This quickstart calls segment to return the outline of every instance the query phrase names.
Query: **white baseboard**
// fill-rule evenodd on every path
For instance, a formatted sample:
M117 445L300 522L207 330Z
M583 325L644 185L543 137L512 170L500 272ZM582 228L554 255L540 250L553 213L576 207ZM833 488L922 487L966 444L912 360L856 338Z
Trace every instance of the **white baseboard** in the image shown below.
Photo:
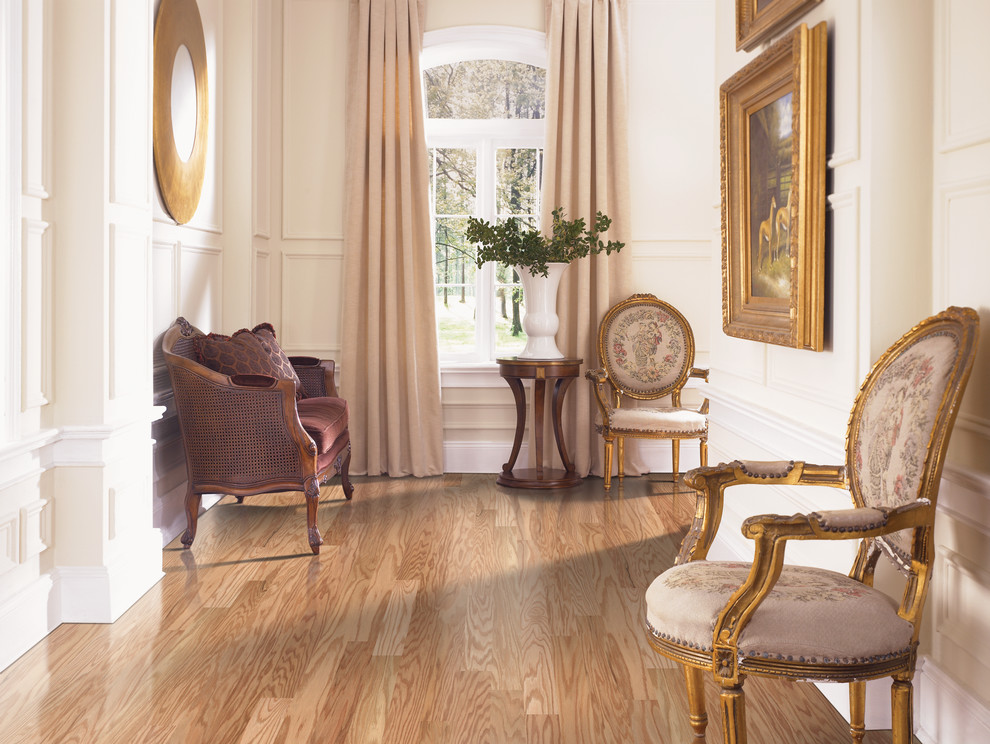
M502 466L507 460L511 452L511 443L501 442L461 441L446 441L443 446L444 472L453 473L498 473L502 471ZM527 443L523 441L517 461L520 467L528 467L529 448Z
M144 542L133 541L129 550L121 552L121 557L109 566L58 566L52 572L60 622L77 623L112 623L165 575L162 570L161 537L157 530L148 530Z
M47 574L41 576L29 585L0 604L0 628L4 629L0 637L0 670L4 669L40 641L58 625L59 621L52 607L54 595L52 578Z
M915 717L916 735L925 744L957 744L981 742L990 742L990 708L972 692L960 685L928 657L922 657L919 662L915 678Z

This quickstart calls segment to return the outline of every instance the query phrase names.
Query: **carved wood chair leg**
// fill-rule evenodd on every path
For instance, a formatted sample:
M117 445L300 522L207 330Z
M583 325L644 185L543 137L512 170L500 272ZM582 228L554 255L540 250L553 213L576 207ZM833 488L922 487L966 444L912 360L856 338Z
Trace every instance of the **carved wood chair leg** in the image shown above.
M184 505L187 519L187 527L181 539L182 544L185 548L189 548L194 541L197 529L198 517L201 501L201 494L193 492L191 484L187 488Z
M320 547L323 542L317 524L317 516L320 491L318 482L314 477L306 481L305 490L305 495L307 503L307 522L309 543L314 554L318 555L320 551Z
M351 456L349 447L340 468L340 472L342 489L346 499L349 500L352 498L354 488L349 479L349 473L348 473Z
M892 716L892 744L913 744L913 697L912 674L895 675L891 690Z
M708 451L707 440L703 439L700 442L700 465L703 467L707 466L708 462Z
M853 742L857 744L862 743L865 733L865 695L866 687L865 682L852 682L849 686L850 716L850 732Z
M680 443L678 439L672 439L672 481L675 485L678 479L679 471L679 445Z
M605 439L604 444L604 461L603 465L604 483L604 490L606 491L610 490L611 484L611 477L613 450L613 443L611 439Z
M245 496L241 495L235 495L235 498L238 504L243 504Z
M616 437L616 453L618 473L618 479L624 479L624 468L625 446L625 442L624 437Z
M690 723L696 737L704 738L708 720L704 697L704 691L703 670L689 665L683 665L687 688Z
M730 684L723 685L720 695L722 718L722 724L725 744L747 744L744 698L741 678L739 683L734 685Z

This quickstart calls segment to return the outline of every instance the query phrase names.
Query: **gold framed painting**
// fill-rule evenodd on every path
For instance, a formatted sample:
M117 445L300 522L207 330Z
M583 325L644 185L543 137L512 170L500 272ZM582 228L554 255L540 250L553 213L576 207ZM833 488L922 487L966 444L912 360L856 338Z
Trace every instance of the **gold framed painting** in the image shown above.
M749 51L772 36L775 31L798 17L821 0L736 0L736 49Z
M824 250L827 27L824 21L811 29L804 24L776 43L724 83L720 89L722 250L723 270L723 329L726 335L820 352L824 347Z

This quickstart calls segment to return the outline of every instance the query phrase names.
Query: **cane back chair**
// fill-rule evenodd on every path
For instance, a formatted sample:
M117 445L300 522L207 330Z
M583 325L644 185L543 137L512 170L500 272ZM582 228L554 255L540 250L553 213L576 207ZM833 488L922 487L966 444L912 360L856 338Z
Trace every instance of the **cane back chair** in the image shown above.
M227 337L204 333L179 317L163 336L162 348L172 383L186 459L188 480L185 504L187 528L181 540L188 549L195 539L202 493L232 494L241 504L245 496L296 489L305 493L309 544L314 554L318 554L323 541L316 523L321 483L339 473L345 498L350 499L354 491L348 476L350 449L347 403L336 395L334 362L307 357L286 357L277 344L269 323ZM257 374L259 367L270 373Z
M979 319L973 309L952 307L912 328L877 361L856 397L846 434L846 460L844 466L821 466L798 462L735 462L691 470L684 480L699 493L696 515L673 566L654 581L646 593L648 638L655 651L684 665L692 728L703 737L707 720L703 696L703 671L710 671L719 685L725 742L746 744L743 681L747 675L850 683L851 735L855 743L864 739L865 680L892 676L893 744L912 742L912 685L921 619L935 552L933 533L940 478L949 437L975 356ZM733 485L766 484L830 486L850 491L855 508L789 516L761 515L744 520L741 532L755 543L753 564L705 560L721 520L724 490ZM783 564L787 540L860 540L857 556L848 576L833 571ZM874 570L881 555L892 561L907 579L900 605L873 587Z
M690 377L708 380L708 370L693 367L695 346L692 330L683 315L672 306L651 294L636 294L610 308L599 325L598 342L599 369L587 371L586 378L593 384L602 420L595 427L604 439L604 489L610 490L613 450L613 442L617 448L618 478L624 478L624 443L626 437L658 439L670 439L672 444L672 476L676 484L679 471L679 445L681 439L698 439L700 444L700 465L707 465L708 399L697 409L681 407L681 390ZM624 398L635 400L657 400L670 396L670 406L623 406Z

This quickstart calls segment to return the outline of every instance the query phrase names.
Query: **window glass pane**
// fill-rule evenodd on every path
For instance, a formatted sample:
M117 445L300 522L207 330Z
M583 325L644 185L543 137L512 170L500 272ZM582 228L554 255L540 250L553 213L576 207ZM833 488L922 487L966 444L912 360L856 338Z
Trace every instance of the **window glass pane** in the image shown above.
M542 151L534 148L503 148L496 150L496 209L499 216L518 215L529 215L538 216L540 211L540 191L542 179Z
M474 149L432 148L430 152L431 156L431 193L433 213L439 215L474 215L477 189L476 176L476 153Z
M495 321L495 338L496 356L514 356L524 349L527 337L522 327L522 321L525 316L525 308L523 304L523 290L518 275L514 269L498 263L495 270L495 304L493 316Z
M466 218L437 216L434 224L436 309L440 350L442 354L473 353L476 347L475 328L476 302L476 256L474 246L465 240Z
M435 119L544 119L545 70L528 64L501 60L471 60L424 69L427 100L427 117Z

